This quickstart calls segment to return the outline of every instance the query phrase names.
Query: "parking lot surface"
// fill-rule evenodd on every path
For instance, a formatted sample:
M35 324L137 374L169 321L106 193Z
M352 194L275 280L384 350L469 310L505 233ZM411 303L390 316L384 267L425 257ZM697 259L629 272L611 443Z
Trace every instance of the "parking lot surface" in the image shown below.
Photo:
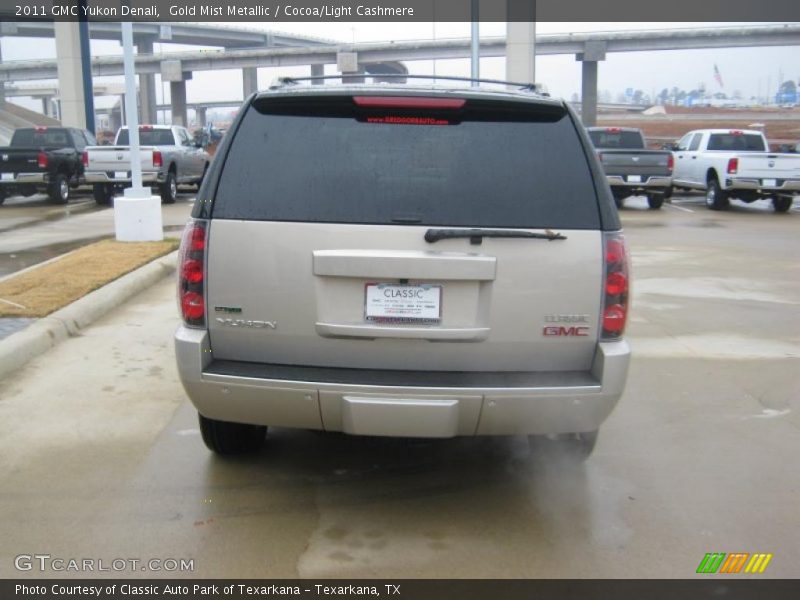
M660 211L647 211L643 199L628 201L621 215L633 255L634 301L628 335L634 355L625 396L602 430L594 455L582 467L536 461L523 438L462 439L429 441L365 439L307 431L273 430L262 453L248 458L224 459L210 455L200 440L195 414L176 377L171 337L178 320L173 281L165 280L0 383L0 483L4 492L4 533L0 551L0 577L15 577L14 556L37 553L66 558L194 559L194 573L122 572L114 575L241 577L691 577L706 552L767 552L775 555L763 577L796 577L800 528L800 374L800 214L773 215L766 202L712 213L696 198L677 198ZM83 573L28 572L37 576L78 576Z

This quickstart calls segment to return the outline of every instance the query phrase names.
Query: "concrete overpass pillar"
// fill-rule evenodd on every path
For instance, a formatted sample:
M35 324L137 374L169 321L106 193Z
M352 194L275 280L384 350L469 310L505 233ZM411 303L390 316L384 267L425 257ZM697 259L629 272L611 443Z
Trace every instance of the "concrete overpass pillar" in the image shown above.
M195 109L199 127L204 128L207 123L207 107L198 107Z
M51 110L51 105L52 97L48 96L41 97L42 107L42 111L45 116L50 116Z
M324 76L324 64L311 64L310 67L310 76L315 77ZM311 82L312 84L319 85L325 82L320 80L316 80Z
M86 121L85 102L82 72L81 49L79 26L78 22L55 22L54 24L60 97L60 113L61 121L64 126L85 129L87 125Z
M535 83L535 21L530 22L507 22L506 53L506 80L523 83Z
M188 124L187 105L186 86L186 81L192 79L192 72L183 72L180 60L168 60L161 62L161 73L162 81L166 81L170 82L172 124L186 127Z
M258 91L257 67L247 67L242 69L243 81L243 99Z
M186 83L184 79L180 81L170 81L170 89L172 109L172 124L186 127L188 123L186 91Z
M582 62L582 85L581 96L582 100L581 117L584 127L596 126L597 119L598 62L605 60L606 50L605 42L593 42L586 42L584 52L576 55L576 61Z
M140 123L147 124L153 124L157 123L157 110L155 80L155 74L141 74L138 76L139 84L139 107ZM138 54L152 54L154 45L153 39L140 37L134 40Z
M364 83L364 79L365 70L358 62L358 54L355 52L339 52L337 55L337 67L342 76L342 83Z

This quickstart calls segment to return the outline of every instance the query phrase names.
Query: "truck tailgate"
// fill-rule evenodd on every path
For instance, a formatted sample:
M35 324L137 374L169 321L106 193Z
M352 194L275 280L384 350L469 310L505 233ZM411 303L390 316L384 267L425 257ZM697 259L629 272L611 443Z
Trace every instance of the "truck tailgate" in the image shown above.
M671 174L668 164L670 153L665 151L631 150L604 150L598 150L602 164L607 175L650 175L667 176Z
M103 146L101 147L93 147L87 148L88 158L88 166L86 166L86 171L128 172L131 168L130 151L128 146ZM142 169L146 171L150 171L154 170L153 163L153 147L144 146L140 148L141 164Z
M38 164L38 156L40 149L35 147L27 148L18 148L6 147L0 149L0 173L8 174L21 173L21 172L28 173L40 171Z
M738 155L738 177L747 178L770 179L800 179L800 155L785 154L745 153Z

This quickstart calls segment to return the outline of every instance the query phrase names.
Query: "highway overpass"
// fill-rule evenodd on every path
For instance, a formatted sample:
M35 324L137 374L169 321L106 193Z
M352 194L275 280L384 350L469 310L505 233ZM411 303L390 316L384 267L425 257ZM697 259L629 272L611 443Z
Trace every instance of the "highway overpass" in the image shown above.
M172 97L178 100L172 112L185 122L185 82L193 72L223 69L242 69L244 74L244 95L256 90L256 68L309 65L313 74L321 74L326 64L335 64L344 75L357 76L407 72L403 64L407 61L464 58L470 55L470 39L428 40L350 44L332 43L317 39L295 45L301 38L276 37L266 32L254 32L196 25L171 25L173 41L179 30L185 39L202 40L205 33L209 36L206 45L223 45L225 50L197 51L139 55L136 59L136 71L140 76L140 93L145 100L141 103L143 116L156 113L154 87L146 82L158 73L170 81ZM541 34L536 36L536 55L573 54L582 64L582 92L584 121L593 123L597 102L597 65L610 53L741 47L784 46L800 46L800 24L779 25L581 33L577 34ZM0 64L0 83L26 80L57 78L56 60L37 60ZM122 56L106 56L92 59L92 71L95 76L122 75ZM506 56L506 37L492 37L481 39L481 57ZM140 40L150 35L150 41L142 41L145 52L159 34L154 30L140 31ZM107 26L91 34L113 36L118 24L94 24ZM237 42L226 41L225 35L242 36ZM15 35L30 32L19 23ZM150 25L159 29L164 25ZM5 22L0 30L4 34ZM258 47L246 47L251 43Z

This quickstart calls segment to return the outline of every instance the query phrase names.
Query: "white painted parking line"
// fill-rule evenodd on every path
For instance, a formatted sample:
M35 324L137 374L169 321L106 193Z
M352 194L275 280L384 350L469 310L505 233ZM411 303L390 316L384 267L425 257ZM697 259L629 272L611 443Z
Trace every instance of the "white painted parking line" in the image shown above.
M664 205L664 206L678 210L691 213L694 213L695 211L691 209L675 205L674 203L669 203Z

